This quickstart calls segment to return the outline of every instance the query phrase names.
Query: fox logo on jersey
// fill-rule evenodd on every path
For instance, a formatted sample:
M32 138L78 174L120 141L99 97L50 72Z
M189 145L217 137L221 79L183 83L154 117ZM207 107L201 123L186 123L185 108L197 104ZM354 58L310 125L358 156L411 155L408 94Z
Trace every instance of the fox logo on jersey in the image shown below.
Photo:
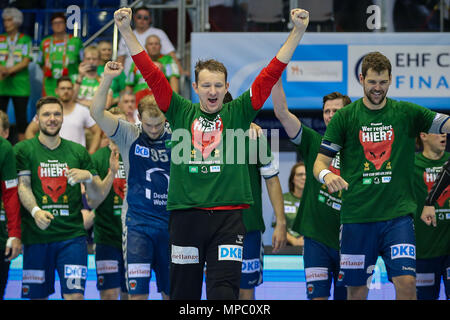
M436 168L427 168L427 169L423 174L424 182L427 187L427 190L429 193L432 187L441 168L438 169L440 170L433 170ZM447 187L441 194L437 200L437 202L440 207L444 206L447 199L449 198L450 194L450 186L447 186Z
M217 115L213 121L206 119L201 116L197 119L194 120L191 127L192 141L193 146L198 150L202 152L203 159L207 159L213 150L219 145L221 141L221 137L223 129L223 124L220 115Z
M390 158L391 154L392 144L394 140L394 132L393 128L389 125L389 130L383 130L386 129L384 126L379 127L368 127L364 126L359 132L359 136L360 142L363 147L365 156L367 160L369 160L375 167L378 171L384 163Z
M66 169L68 170L67 164L53 163L42 163L38 168L38 175L41 181L42 188L45 193L50 196L50 197L55 204L61 195L65 193L67 185Z

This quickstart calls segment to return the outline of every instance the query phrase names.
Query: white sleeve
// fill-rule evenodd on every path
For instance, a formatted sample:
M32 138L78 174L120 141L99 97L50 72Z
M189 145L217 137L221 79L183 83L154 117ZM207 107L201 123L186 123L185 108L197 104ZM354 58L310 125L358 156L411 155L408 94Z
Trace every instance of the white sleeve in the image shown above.
M86 113L84 117L84 127L86 128L90 128L96 124L95 120L91 117L89 110L86 108L85 108L87 112Z

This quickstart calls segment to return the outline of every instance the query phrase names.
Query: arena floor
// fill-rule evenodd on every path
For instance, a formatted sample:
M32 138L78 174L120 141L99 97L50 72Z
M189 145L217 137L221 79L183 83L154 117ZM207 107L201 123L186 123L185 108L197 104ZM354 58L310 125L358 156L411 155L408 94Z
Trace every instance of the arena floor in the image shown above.
M303 257L299 255L265 255L264 260L264 283L256 289L256 300L306 300L306 296L305 281L303 265ZM393 285L388 281L384 264L379 257L368 298L368 300L391 300L395 299L395 294ZM20 256L13 261L10 270L9 279L5 295L5 300L14 300L21 299L22 256ZM85 298L91 300L99 300L99 293L96 287L96 282L95 261L93 255L89 255L88 266L88 273ZM160 300L161 296L157 291L153 273L150 285L150 300ZM61 299L58 276L56 275L55 293L49 299L57 300ZM443 284L441 282L440 300L445 300ZM205 287L202 298L205 299Z

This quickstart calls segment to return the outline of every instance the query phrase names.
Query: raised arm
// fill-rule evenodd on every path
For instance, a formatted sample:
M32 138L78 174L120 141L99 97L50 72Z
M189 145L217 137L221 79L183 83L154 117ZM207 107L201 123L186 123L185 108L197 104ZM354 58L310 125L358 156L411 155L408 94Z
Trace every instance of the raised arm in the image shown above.
M131 57L148 85L152 91L158 106L163 112L167 111L169 107L173 92L172 88L163 73L153 62L137 39L131 28L130 24L132 16L132 12L130 8L122 8L114 12L115 25L116 24L129 50Z
M287 39L276 55L264 69L258 75L252 85L252 94L251 99L253 108L256 110L260 109L271 93L272 88L281 76L282 73L291 59L293 54L305 32L309 22L309 15L308 11L301 9L293 9L291 12L291 19L294 25L294 26Z
M309 12L300 8L296 8L291 10L291 19L294 26L289 35L287 40L277 53L276 58L280 61L286 64L291 60L293 54L304 34L309 23Z
M288 109L286 98L283 88L281 78L277 82L272 89L272 98L274 109L275 116L279 119L285 130L288 136L292 139L296 137L301 127L301 123L299 119L295 115L291 113Z
M90 113L92 117L97 123L104 132L109 136L113 135L118 125L118 119L108 111L105 108L107 101L108 92L114 78L119 75L123 71L123 67L120 63L111 61L106 63L103 75L98 88L95 93L92 101L92 105L90 109Z

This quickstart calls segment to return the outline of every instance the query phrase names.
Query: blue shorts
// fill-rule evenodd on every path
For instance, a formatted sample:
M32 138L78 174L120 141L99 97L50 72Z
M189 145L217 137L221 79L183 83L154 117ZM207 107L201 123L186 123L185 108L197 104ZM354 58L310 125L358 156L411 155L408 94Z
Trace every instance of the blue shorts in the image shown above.
M47 297L55 292L54 284L55 282L55 268L57 271L60 279L61 293L63 294L84 293L87 274L87 244L85 236L63 241L41 244L24 245L23 256L22 298L35 299L42 299Z
M263 259L264 247L263 247L261 231L253 231L246 234L244 238L242 267L240 285L240 289L251 289L256 287L263 282Z
M123 254L122 250L112 246L103 244L97 243L95 249L95 254L97 278L97 288L99 291L116 288L120 287L122 292L127 292L125 277Z
M408 215L385 221L369 223L350 223L341 225L340 264L339 284L347 286L362 286L366 285L370 288L373 273L379 255L382 257L385 264L389 281L394 277L406 275L416 276L415 235L413 221L412 217Z
M339 286L338 288L336 285L339 272L339 254L338 250L327 246L308 237L304 237L304 251L303 255L306 281L307 297L309 299L324 297L329 297L332 281L333 279L334 287L334 300L347 300L346 288Z
M417 259L417 269L416 280L417 298L420 300L437 300L439 297L441 278L443 278L445 289L446 299L450 299L450 255L427 259Z
M169 243L169 233L168 229L161 229L140 225L126 227L126 243L124 255L125 262L127 290L129 294L149 294L149 288L152 269L155 273L158 291L169 295L169 270L170 266Z

